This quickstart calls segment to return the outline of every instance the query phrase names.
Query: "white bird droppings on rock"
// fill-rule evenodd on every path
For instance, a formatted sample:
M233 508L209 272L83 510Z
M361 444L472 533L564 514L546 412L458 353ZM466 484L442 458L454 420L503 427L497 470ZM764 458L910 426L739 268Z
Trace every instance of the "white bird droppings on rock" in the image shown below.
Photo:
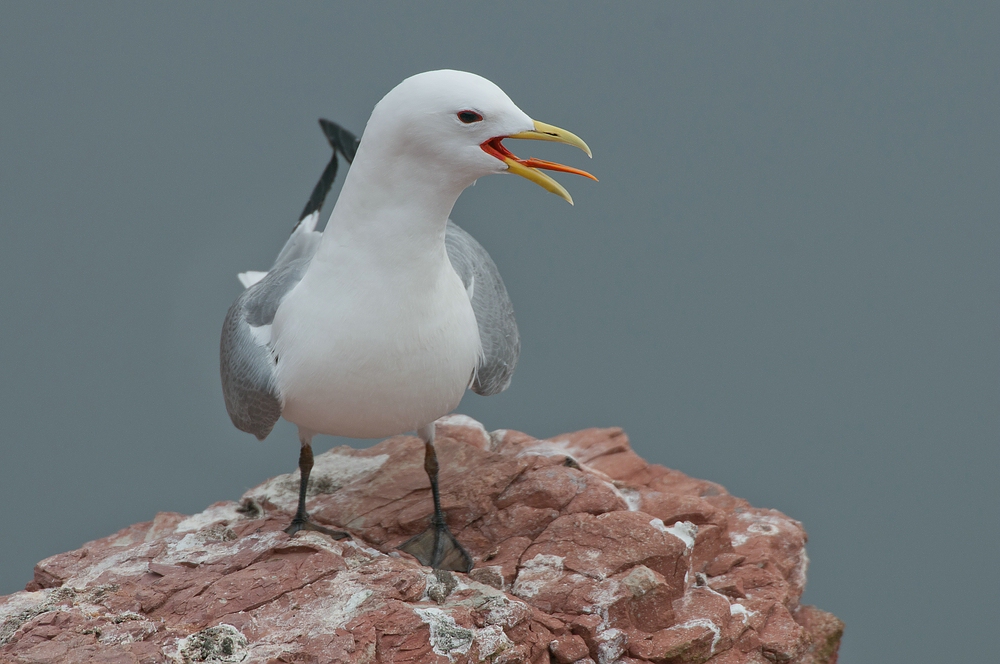
M680 521L668 528L664 528L664 531L680 539L685 545L688 554L693 550L695 543L695 537L697 536L698 526L688 521Z
M458 626L453 617L441 609L430 607L426 608L415 608L414 611L422 621L428 624L430 629L430 643L435 653L449 657L449 660L454 660L455 655L468 653L475 636L472 630Z
M311 497L321 494L330 494L344 486L376 471L388 460L389 456L384 454L367 457L350 455L351 448L345 447L332 449L315 457L314 464L310 477L307 495ZM268 501L283 510L294 512L297 505L300 481L299 470L290 473L277 476L258 486L244 494L243 499L250 498L259 501Z
M539 554L523 563L515 580L512 591L515 596L527 599L535 596L544 585L561 578L564 567L564 557L545 554Z

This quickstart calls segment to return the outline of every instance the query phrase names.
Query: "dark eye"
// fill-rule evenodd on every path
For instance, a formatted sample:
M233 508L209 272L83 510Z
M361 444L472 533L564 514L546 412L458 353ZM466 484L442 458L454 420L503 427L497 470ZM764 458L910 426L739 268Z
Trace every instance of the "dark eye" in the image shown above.
M466 110L458 113L457 116L463 123L470 124L476 122L482 121L483 119L482 115L473 111Z

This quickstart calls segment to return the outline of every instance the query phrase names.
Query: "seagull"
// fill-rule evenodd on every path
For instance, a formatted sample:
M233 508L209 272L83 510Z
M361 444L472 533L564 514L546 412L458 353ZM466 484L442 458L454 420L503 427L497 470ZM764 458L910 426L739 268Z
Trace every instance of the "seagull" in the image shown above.
M575 146L591 156L587 143L570 132L529 118L497 85L475 74L447 69L416 74L397 85L374 107L360 143L331 123L322 127L336 153L301 218L269 271L240 275L245 288L225 316L220 347L222 385L227 410L235 426L264 440L281 417L298 427L300 487L297 511L286 531L313 530L341 540L350 534L321 527L308 518L305 497L313 459L311 441L316 434L375 439L415 431L425 444L425 466L434 506L428 529L398 547L427 567L468 572L474 560L449 531L440 502L433 422L456 409L467 388L481 395L497 395L509 386L521 345L510 299L494 262L483 247L448 218L459 195L480 177L498 173L518 174L573 204L568 191L541 169L594 177L585 171L544 160L518 158L501 143L505 138L551 141ZM352 164L323 233L316 230L319 208L335 174L338 149Z

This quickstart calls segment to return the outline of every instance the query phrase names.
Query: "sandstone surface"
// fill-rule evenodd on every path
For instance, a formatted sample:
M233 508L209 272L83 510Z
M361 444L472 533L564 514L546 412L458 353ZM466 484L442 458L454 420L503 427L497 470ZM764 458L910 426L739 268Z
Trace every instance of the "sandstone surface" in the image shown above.
M393 548L426 526L432 507L423 466L423 443L402 435L361 451L342 446L317 457L310 485L309 511L319 523L353 532L354 540L336 541L306 530L290 537L283 532L296 505L298 472L276 477L247 492L240 501L219 502L192 517L169 512L39 563L25 591L0 598L0 662L18 664L50 662L179 663L201 662L536 663L757 663L834 664L844 624L830 614L798 603L806 581L806 535L800 523L776 511L753 507L716 485L640 459L620 429L590 429L541 441L516 431L489 432L468 417L451 415L438 423L442 497L450 527L477 562L469 575L429 570Z

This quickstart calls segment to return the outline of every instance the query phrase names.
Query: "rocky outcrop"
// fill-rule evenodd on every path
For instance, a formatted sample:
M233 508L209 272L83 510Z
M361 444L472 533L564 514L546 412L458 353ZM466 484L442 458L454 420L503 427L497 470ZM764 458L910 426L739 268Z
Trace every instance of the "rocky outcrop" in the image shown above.
M281 475L247 492L239 502L220 502L193 516L168 513L39 563L26 590L0 599L0 662L45 662L386 662L591 662L834 663L843 626L833 615L798 603L806 581L805 533L800 523L774 510L755 508L716 485L640 459L620 429L587 430L542 441L514 431L486 432L475 420L454 415L438 423L442 497L451 528L477 560L469 575L433 571L393 548L427 526L431 505L420 440L400 436L361 451L342 446L317 457L310 488L310 512L318 522L355 533L354 540L336 541L306 530L290 537L282 531L295 507L299 474Z

